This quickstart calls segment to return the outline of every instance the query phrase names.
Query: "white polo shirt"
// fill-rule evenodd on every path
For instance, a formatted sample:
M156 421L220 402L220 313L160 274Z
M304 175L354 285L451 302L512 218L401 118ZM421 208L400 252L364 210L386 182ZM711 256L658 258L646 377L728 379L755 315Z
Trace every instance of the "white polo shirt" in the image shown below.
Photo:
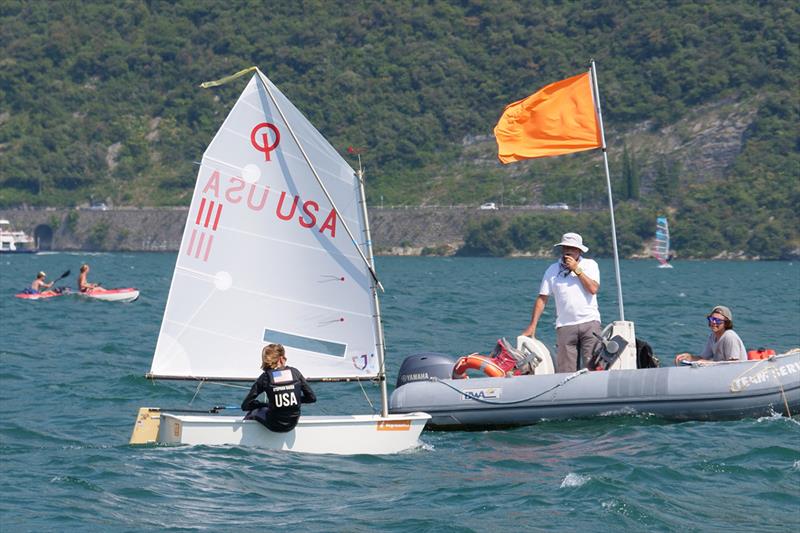
M555 301L556 309L556 327L559 327L601 320L596 295L589 292L584 288L579 278L567 269L558 261L548 267L543 277L539 292L540 295L552 296ZM581 257L578 264L586 276L600 284L600 274L598 265L594 260Z

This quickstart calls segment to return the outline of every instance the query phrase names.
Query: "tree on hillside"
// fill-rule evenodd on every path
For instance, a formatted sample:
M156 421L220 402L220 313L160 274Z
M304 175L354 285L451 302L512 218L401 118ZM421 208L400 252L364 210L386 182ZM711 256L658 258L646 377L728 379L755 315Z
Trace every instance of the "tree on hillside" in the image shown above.
M680 169L681 167L680 162L663 155L658 160L655 167L655 176L653 184L654 193L667 205L671 205L678 196L679 188Z
M630 200L638 200L640 196L640 170L634 154L630 153L627 146L627 143L623 143L622 179L625 188L624 193L624 198Z

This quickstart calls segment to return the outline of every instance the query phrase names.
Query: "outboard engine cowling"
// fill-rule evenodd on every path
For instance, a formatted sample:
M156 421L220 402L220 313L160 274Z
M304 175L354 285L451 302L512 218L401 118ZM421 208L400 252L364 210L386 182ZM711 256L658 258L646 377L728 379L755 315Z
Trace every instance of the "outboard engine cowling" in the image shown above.
M425 352L407 356L401 366L397 377L396 387L415 381L426 381L431 378L450 379L455 363L454 359L444 354L432 352Z

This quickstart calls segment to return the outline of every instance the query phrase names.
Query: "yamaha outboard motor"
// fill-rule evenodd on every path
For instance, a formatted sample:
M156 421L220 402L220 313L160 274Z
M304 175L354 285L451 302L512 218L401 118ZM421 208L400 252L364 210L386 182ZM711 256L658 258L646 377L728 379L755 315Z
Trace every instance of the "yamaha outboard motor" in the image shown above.
M403 362L400 368L396 384L396 388L413 381L426 381L432 378L449 379L452 377L452 373L455 362L452 358L444 354L432 352L424 352L408 356Z

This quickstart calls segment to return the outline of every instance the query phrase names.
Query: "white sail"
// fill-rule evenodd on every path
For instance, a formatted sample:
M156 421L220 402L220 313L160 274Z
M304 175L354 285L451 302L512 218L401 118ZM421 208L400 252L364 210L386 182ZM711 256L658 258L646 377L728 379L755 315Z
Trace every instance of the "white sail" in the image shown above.
M368 243L354 244L344 227L345 223L357 240L363 241L365 221L359 202L358 179L353 169L262 72L256 71L203 156L177 261L157 345L149 376L157 377L241 380L254 380L260 373L260 349L273 341L285 345L289 364L296 367L309 379L372 377L379 373L377 305L372 292L374 281L363 255L370 257ZM311 170L286 122L290 125L336 206L337 214Z
M659 262L661 267L671 268L670 262L670 240L668 223L666 217L657 217L655 239L653 247L653 255Z

